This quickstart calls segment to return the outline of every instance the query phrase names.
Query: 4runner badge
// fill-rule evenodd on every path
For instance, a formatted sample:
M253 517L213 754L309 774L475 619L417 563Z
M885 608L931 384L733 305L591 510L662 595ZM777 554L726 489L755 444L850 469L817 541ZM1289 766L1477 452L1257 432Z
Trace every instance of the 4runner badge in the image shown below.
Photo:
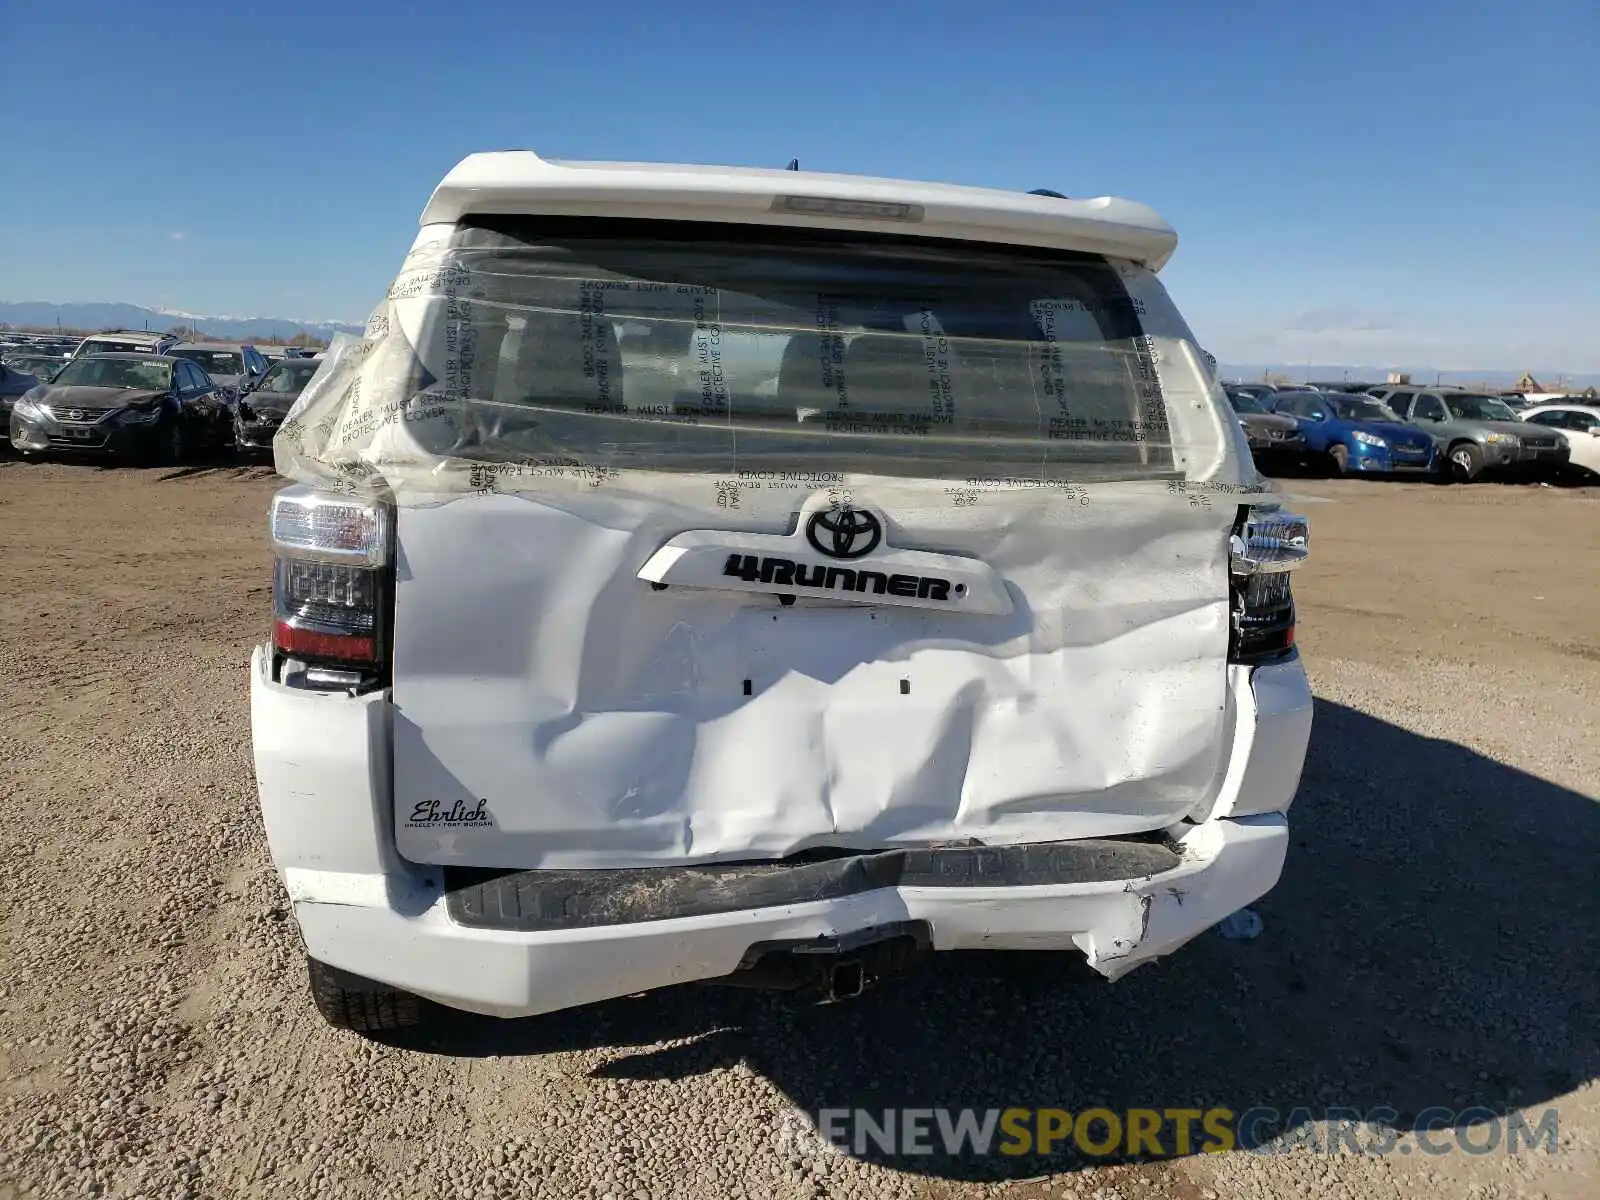
M793 533L780 535L721 530L693 530L676 535L652 555L637 574L659 590L676 587L767 593L787 603L802 597L857 604L903 606L974 614L1001 615L1013 612L1012 598L998 572L978 558L890 547L883 519L862 509L824 506L802 514Z

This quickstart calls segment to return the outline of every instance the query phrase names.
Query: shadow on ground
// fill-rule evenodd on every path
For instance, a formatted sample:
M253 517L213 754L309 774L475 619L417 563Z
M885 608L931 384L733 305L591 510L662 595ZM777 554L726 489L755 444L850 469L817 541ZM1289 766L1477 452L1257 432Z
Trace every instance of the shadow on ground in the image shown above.
M227 478L253 481L273 478L276 474L270 457L259 459L244 457L234 457L226 451L182 466L165 468L158 481L165 482L194 477Z
M618 1079L675 1079L741 1061L773 1081L803 1111L831 1108L1158 1108L1395 1109L1402 1130L1427 1108L1508 1110L1543 1105L1595 1077L1600 1066L1600 979L1593 969L1600 946L1600 808L1594 801L1448 742L1428 739L1337 704L1320 702L1304 782L1293 813L1293 846L1282 884L1257 906L1267 930L1256 942L1228 942L1212 931L1174 956L1111 986L1028 986L965 969L962 955L937 955L926 968L847 1004L807 1008L778 996L713 988L680 989L522 1022L450 1017L414 1037L412 1048L455 1056L509 1055L601 1047L619 1049L595 1074ZM1026 1177L1079 1165L1071 1158L891 1157L869 1151L861 1156L922 1175L969 1180Z
M167 482L194 477L229 478L252 481L273 478L276 474L270 454L257 457L236 456L232 450L198 452L194 458L180 466L153 466L130 459L95 457L62 453L42 457L0 452L0 468L15 467L23 468L47 465L83 466L105 471L159 471L158 482Z

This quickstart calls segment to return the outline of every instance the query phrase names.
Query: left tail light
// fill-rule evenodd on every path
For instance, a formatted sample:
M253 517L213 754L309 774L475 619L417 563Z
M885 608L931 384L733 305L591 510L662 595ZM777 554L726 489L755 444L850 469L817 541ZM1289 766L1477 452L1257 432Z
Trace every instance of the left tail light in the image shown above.
M1294 649L1296 617L1291 585L1292 572L1309 557L1309 531L1307 518L1273 508L1242 506L1230 542L1230 600L1231 614L1229 662L1255 664L1287 656Z
M393 594L392 511L388 506L326 495L298 485L279 492L272 500L270 527L275 560L273 594L273 641L276 676L309 687L330 690L366 690L388 684L390 623Z

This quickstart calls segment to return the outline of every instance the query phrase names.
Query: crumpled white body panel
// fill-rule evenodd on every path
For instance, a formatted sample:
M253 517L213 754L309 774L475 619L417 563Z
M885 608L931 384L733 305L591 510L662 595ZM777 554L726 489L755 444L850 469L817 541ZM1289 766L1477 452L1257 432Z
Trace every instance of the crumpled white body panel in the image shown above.
M1265 491L1210 370L1153 272L1113 263L1141 317L1142 338L1097 350L1096 370L1125 371L1155 397L1133 439L1128 475L1063 476L1059 463L1022 477L968 478L954 461L934 479L835 470L825 456L779 469L733 437L724 461L655 457L647 408L605 427L483 400L489 354L477 338L508 310L449 247L450 225L427 225L363 338L337 341L274 441L278 471L303 483L396 506L397 584L393 668L396 841L408 860L494 867L607 867L784 855L811 847L863 848L959 839L1006 844L1161 829L1216 794L1224 745L1228 531L1239 505ZM797 514L820 504L871 509L898 550L969 559L1009 600L966 612L802 597L785 607L776 594L671 585L660 591L639 574L675 537L699 531L790 536ZM959 396L982 398L970 375L953 380ZM514 439L493 423L520 422Z
M763 529L763 522L592 492L555 505L517 496L466 497L401 510L395 658L396 825L400 853L414 861L512 867L598 867L783 855L810 847L868 847L973 838L991 845L1156 830L1178 819L1213 789L1222 763L1226 636L1226 507L1189 509L1139 493L1090 507L1023 492L952 525L947 508L908 506L902 484L895 503L858 491L854 502L887 514L894 543L982 556L1007 582L1017 606L1004 616L843 604L694 589L654 590L635 574L663 542L687 528Z

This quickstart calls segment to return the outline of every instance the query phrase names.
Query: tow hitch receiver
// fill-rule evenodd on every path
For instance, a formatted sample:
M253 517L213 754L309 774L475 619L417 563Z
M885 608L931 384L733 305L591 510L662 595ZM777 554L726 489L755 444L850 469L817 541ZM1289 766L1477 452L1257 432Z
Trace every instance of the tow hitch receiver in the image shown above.
M856 997L882 979L902 971L931 950L931 930L925 921L908 921L873 927L837 936L755 943L747 950L736 970L728 976L707 982L719 985L818 993L823 1004Z

